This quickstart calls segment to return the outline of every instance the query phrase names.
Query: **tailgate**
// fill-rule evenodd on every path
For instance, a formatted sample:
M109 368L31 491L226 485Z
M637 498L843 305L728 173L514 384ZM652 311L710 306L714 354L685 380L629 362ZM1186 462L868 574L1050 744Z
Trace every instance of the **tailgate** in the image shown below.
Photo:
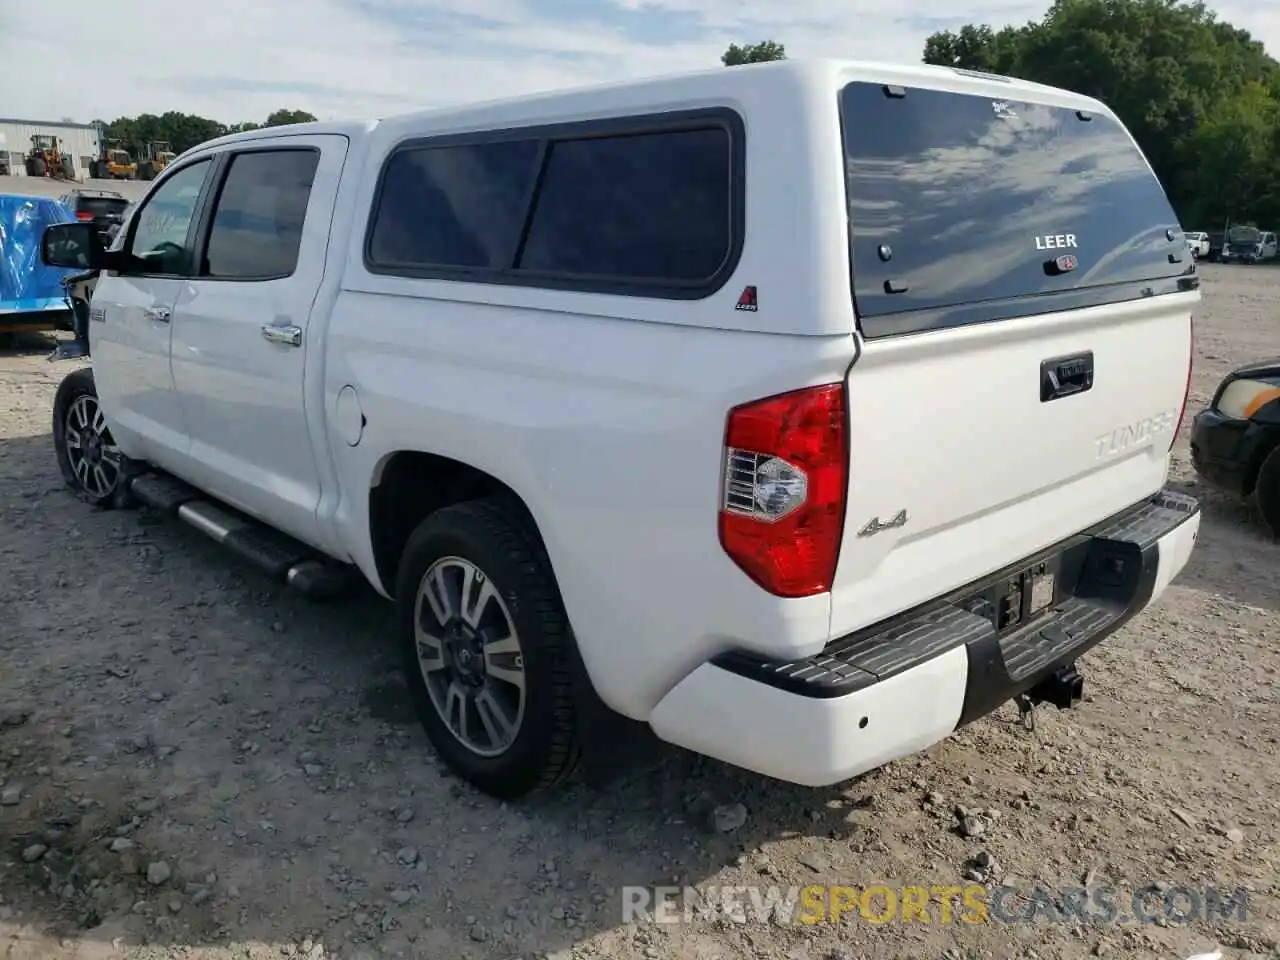
M853 290L860 331L860 353L848 376L850 471L842 546L833 593L832 636L840 636L948 592L1049 546L1159 491L1166 479L1168 451L1183 411L1189 372L1191 314L1199 298L1193 262L1182 229L1141 152L1117 120L1065 106L934 90L852 83L840 94L848 174Z

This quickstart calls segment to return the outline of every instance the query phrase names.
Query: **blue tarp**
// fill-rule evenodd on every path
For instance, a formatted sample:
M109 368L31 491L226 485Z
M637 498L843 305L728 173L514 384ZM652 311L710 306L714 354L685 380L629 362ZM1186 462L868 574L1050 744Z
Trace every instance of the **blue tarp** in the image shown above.
M67 309L61 284L62 277L78 271L45 266L40 260L41 239L46 226L75 219L70 212L53 198L0 194L0 315Z

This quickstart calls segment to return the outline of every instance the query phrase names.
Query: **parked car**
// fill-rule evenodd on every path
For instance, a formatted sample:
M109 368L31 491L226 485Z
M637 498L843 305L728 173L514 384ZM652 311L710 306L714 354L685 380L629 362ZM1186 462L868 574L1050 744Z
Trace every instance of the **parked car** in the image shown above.
M1211 262L1221 262L1226 236L1224 231L1208 231L1209 248L1207 259Z
M1208 258L1210 251L1210 239L1208 233L1204 232L1188 232L1185 235L1193 257L1197 259Z
M317 123L233 134L190 149L150 185L116 250L104 251L85 224L49 228L44 253L77 242L100 271L86 323L93 364L70 373L56 392L53 441L66 483L94 505L146 504L171 513L311 596L337 596L354 573L394 603L408 686L431 743L452 769L493 796L513 797L566 780L583 757L627 758L617 738L635 730L773 777L809 785L833 784L919 750L1010 700L1070 707L1083 693L1076 659L1157 598L1190 557L1201 520L1196 500L1165 488L1169 450L1185 411L1199 283L1176 217L1141 151L1105 104L1066 91L940 67L785 61L416 113L369 123ZM1165 242L1132 247L1130 237L1155 231ZM993 121L1018 134L987 136Z
M1249 264L1274 258L1280 254L1280 245L1274 232L1262 231L1252 227L1232 227L1228 234L1222 257L1223 262L1239 262Z
M93 223L99 230L104 240L108 240L121 221L122 214L130 202L119 192L76 188L61 196L59 200L78 220Z
M1254 261L1258 261L1274 259L1280 255L1280 240L1275 232L1264 231L1261 236L1254 255Z
M1209 406L1195 417L1192 427L1191 452L1194 469L1209 484L1241 497L1252 498L1263 520L1273 535L1280 537L1280 356L1251 363L1236 369L1221 381Z

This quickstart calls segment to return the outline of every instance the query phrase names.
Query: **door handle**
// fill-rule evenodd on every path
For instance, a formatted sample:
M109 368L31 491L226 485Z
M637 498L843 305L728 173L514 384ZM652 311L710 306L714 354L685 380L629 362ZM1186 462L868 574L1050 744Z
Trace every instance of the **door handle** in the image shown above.
M1048 359L1040 364L1041 403L1073 395L1090 390L1094 380L1094 358L1092 350L1079 354Z
M144 309L143 314L146 319L167 324L171 319L171 312L169 308L162 306L153 306Z
M293 346L300 346L302 341L302 331L300 327L289 325L284 326L269 324L262 326L261 331L263 337L270 342Z

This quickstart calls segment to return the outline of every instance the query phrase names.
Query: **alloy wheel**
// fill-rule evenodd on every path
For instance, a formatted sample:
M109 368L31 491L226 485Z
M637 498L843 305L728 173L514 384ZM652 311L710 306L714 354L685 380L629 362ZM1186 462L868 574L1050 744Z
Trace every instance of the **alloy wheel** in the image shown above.
M419 667L433 706L447 728L462 745L478 756L489 758L500 756L514 744L524 718L526 695L524 661L520 640L510 609L493 583L479 567L467 559L451 556L435 561L421 579L415 603L414 629Z
M73 401L68 410L65 423L64 445L73 472L85 492L95 499L102 499L110 495L119 483L121 472L121 454L110 434L100 407L95 397L81 394Z

